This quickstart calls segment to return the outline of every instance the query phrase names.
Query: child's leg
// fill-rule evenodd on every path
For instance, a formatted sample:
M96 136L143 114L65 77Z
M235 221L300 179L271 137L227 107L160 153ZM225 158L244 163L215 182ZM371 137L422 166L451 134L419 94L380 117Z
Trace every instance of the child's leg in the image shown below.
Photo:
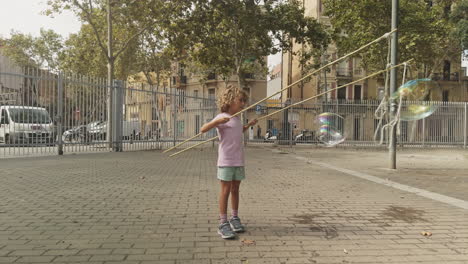
M231 200L232 216L237 216L237 214L239 206L239 189L241 181L233 180L235 181L232 181L230 192L231 194Z
M227 221L227 209L229 196L232 186L231 181L226 181L220 180L221 188L219 199L220 220L221 224Z
M245 231L245 227L241 224L241 220L238 216L239 200L239 189L241 181L239 180L235 180L232 182L231 189L231 200L232 212L232 216L229 221L232 229L235 232L243 232Z

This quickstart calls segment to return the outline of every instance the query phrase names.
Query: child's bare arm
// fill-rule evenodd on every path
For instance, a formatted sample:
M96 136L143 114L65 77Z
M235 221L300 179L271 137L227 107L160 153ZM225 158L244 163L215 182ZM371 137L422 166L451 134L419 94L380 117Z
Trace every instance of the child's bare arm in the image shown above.
M201 132L203 133L207 132L213 128L221 124L228 122L231 119L228 117L224 117L216 119L204 124L201 128Z
M257 125L258 120L256 119L253 120L248 123L248 124L243 126L243 132L244 132L250 127L255 125L256 123Z

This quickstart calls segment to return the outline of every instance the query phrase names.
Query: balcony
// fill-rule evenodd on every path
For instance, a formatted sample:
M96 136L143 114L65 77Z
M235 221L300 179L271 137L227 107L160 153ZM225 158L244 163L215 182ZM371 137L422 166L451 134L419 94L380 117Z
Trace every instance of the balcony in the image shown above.
M363 70L360 68L355 68L354 71L354 75L358 76L362 76L363 74Z
M176 88L178 88L185 87L187 83L187 76L176 76L172 78L175 82L174 84Z
M459 81L460 79L460 77L458 72L455 72L450 74L438 73L433 73L432 78L432 80L437 81Z
M217 78L216 74L215 73L211 73L207 76L207 80L216 80Z
M17 101L18 97L18 93L1 93L0 96L0 105L8 105L15 104Z
M337 67L336 70L336 76L339 77L351 77L352 73L351 69L348 67Z
M243 75L244 79L255 79L255 77L253 73L244 73Z

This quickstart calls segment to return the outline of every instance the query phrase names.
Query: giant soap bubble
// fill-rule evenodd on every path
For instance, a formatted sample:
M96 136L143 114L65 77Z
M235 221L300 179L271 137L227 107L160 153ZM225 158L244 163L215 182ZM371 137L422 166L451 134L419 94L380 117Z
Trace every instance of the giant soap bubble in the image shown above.
M431 92L435 92L440 90L438 83L430 79L424 78L426 79L419 79L411 80L400 86L398 90L392 95L392 99L399 100L400 98L404 101L400 114L400 120L405 121L410 121L419 120L427 117L433 114L437 110L437 106L429 103L429 96Z
M326 112L317 116L316 121L318 126L318 130L317 135L318 140L328 147L332 147L341 143L345 141L346 137L344 131L344 119L339 115L332 113Z

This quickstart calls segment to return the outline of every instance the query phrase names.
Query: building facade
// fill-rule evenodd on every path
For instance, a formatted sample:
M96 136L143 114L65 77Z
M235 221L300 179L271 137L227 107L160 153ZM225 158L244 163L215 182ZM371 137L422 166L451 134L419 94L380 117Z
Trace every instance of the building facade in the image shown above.
M323 71L312 78L310 82L304 84L300 84L284 92L283 97L283 101L289 98L296 100L307 98L315 95L318 93L344 85L353 81L358 80L369 74L360 66L361 60L359 57L351 57L333 66L327 71ZM465 73L462 61L454 60L456 61L445 60L437 70L431 76L433 80L438 82L440 90L431 94L431 100L453 102L468 101L468 93L466 89L468 80ZM330 93L325 97L319 99L323 101L329 99L352 100L378 100L382 98L384 87L384 79L371 78L340 89ZM283 74L283 87L286 87L303 77L301 66L297 57L292 56L291 53L284 53L282 66ZM306 15L315 18L323 24L330 25L330 21L328 17L324 15L325 10L323 5L322 0L305 0L303 3L305 9ZM337 50L335 45L331 44L326 53L322 58L321 64L324 65L337 59ZM293 50L298 52L303 47L300 45L294 45ZM427 76L418 75L418 78L426 78Z
M357 56L347 59L311 77L309 82L302 82L284 91L281 97L284 103L299 101L344 85L345 87L330 92L310 102L316 104L341 101L341 103L358 104L366 105L366 101L381 100L384 96L384 80L380 78L372 78L349 85L345 84L361 79L371 73L365 71L361 66L361 59ZM430 94L430 101L453 102L468 102L468 81L461 61L453 61L445 60L441 65L430 77L439 85ZM343 115L345 127L353 139L360 140L363 134L371 134L376 128L376 122L373 114L357 112L353 113L340 111L337 107L338 114ZM285 88L299 80L303 77L302 68L298 57L294 56L289 52L284 52L282 58L282 87ZM330 20L325 14L325 10L321 0L304 0L303 4L306 15L314 18L326 25L331 25ZM318 130L314 121L315 116L308 116L302 111L297 111L292 118L300 121L290 123L293 127L293 133L296 134L303 130ZM338 55L336 46L332 43L322 57L320 65L324 65L337 59ZM275 126L290 126L285 121L284 116L270 122L276 122ZM293 44L293 51L298 52L304 47L298 44ZM326 111L326 107L322 109L311 109L317 113ZM418 73L417 78L428 78ZM440 120L441 124L448 120Z

